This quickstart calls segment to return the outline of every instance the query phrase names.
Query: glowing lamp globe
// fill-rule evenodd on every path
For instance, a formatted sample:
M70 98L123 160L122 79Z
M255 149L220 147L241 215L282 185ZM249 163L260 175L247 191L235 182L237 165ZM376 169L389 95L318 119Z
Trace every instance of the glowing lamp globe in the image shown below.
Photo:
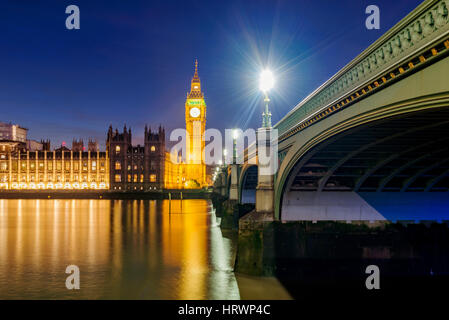
M272 72L269 70L265 70L261 73L259 83L259 87L261 91L266 92L273 88L274 84L274 78Z

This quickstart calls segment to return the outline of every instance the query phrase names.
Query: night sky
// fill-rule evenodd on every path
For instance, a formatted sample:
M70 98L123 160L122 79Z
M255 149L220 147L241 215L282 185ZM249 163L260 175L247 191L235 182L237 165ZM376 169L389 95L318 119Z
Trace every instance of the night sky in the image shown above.
M277 78L276 87L271 95L274 124L307 95L334 74L412 10L421 2L417 0L331 1L320 0L266 1L262 0L186 1L40 0L1 0L0 5L0 121L17 123L29 129L29 139L50 138L54 148L66 140L69 147L73 138L97 138L103 148L109 124L122 128L125 123L132 128L134 143L142 143L145 122L154 127L160 124L165 125L168 139L170 130L184 127L184 103L194 69L194 60L198 57L200 77L207 104L207 128L255 128L261 125L262 99L257 84L259 72L266 66L270 67ZM365 26L365 8L371 4L379 5L381 15L381 30L367 30ZM67 30L65 8L71 4L79 5L81 15L81 30Z

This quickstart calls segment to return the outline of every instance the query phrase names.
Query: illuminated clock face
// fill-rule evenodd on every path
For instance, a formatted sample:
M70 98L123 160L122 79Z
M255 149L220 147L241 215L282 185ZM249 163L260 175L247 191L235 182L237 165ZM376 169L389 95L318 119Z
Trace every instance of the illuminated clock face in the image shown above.
M190 109L190 113L191 117L195 118L199 116L200 114L200 109L196 107Z

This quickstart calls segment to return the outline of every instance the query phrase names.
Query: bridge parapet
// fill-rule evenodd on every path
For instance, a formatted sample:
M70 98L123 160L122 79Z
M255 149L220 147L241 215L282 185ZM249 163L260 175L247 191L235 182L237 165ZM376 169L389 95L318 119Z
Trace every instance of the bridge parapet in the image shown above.
M426 63L435 58L443 51L447 52L449 48L449 41L447 37L449 33L449 20L448 16L449 0L428 0L423 3L386 33L346 66L302 101L274 126L279 132L279 141L285 139L318 120L338 110L363 98L372 92L402 76L416 67Z

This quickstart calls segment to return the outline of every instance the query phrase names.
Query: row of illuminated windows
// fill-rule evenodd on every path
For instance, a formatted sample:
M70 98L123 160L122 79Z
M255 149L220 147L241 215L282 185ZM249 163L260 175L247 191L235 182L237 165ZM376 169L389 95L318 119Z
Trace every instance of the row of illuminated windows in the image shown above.
M80 165L79 161L73 161L73 170L78 171L81 165L82 171L88 171L89 167L88 165L88 161L83 161ZM0 171L5 171L9 169L8 161L2 161L0 164ZM64 171L71 171L71 161L64 161ZM55 161L55 169L59 171L62 170L63 162L58 160L59 161ZM27 171L27 161L21 161L20 166L20 171ZM36 170L36 161L29 161L29 170ZM45 166L44 161L38 161L37 166L39 170L45 170ZM97 171L97 161L91 161L91 168L90 166L91 171ZM52 172L53 168L53 161L47 161L47 170ZM13 160L12 165L12 170L17 172L18 168L18 162ZM105 172L105 161L100 161L99 163L100 167L100 171Z
M114 164L114 169L116 170L120 170L122 169L122 165L120 161L116 161ZM131 169L136 170L138 170L139 166L136 164L132 165L134 166L128 165L126 170L131 171ZM150 161L150 169L155 169L154 162L152 161ZM140 166L140 170L144 170L143 166Z
M118 144L115 148L115 152L117 155L120 154L121 150L121 148ZM151 152L155 152L156 151L156 147L154 145L150 147Z
M89 159L88 155L85 152L82 157L78 157L76 152L74 157L71 157L69 152L63 152L67 155L64 157L61 157L61 153L57 153L56 158L53 153L49 151L47 157L45 158L42 154L37 157L38 160L42 160L46 159L47 161L51 161L54 159L61 160L64 158L66 162L67 161L77 161L81 159ZM26 152L22 152L18 158L17 154L11 156L14 160L18 160L27 161L27 156ZM28 160L32 161L36 161L36 157L35 152L29 152L30 156ZM2 153L1 155L0 153L0 159L5 159L7 158L7 154ZM98 157L94 154L89 158L91 159L95 159ZM100 159L104 159L104 156L101 156ZM0 151L4 151L6 150L2 150Z
M127 177L127 182L132 182L136 183L138 182L143 183L144 181L144 175L142 174L139 175L135 174L134 175L128 174ZM114 178L114 182L122 182L122 175L120 174L115 174ZM156 174L150 174L149 177L150 182L157 182L157 178Z
M45 178L44 175L37 175L31 174L33 175L29 175L29 182L46 182L44 181L52 182L62 182L65 177L64 181L69 182L105 182L106 176L104 175L99 175L98 180L96 176L91 176L89 180L88 175L73 175L73 179L70 178L70 175L55 175L53 178L53 175L48 175ZM27 175L15 175L15 174L11 176L11 182L27 182ZM8 182L8 175L0 175L0 182Z
M143 186L139 186L141 187L138 189L138 187L136 186L133 187L129 186L128 187L123 189L124 190L142 190L140 191L144 190ZM114 185L113 190L122 190L122 188L121 186L115 187ZM150 185L149 190L157 190L157 187L156 186L152 187Z

